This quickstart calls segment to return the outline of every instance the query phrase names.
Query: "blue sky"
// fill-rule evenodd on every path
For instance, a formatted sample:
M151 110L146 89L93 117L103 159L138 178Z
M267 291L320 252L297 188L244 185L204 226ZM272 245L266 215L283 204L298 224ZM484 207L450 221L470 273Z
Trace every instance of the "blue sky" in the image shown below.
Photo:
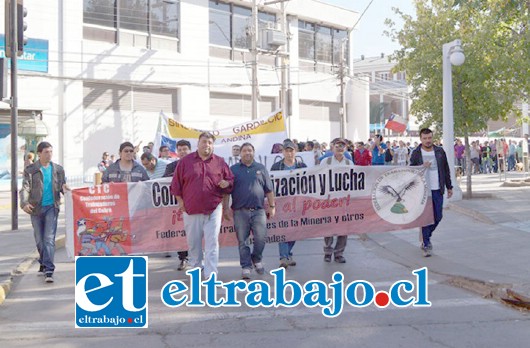
M388 28L384 24L385 18L391 18L395 21L399 28L403 24L398 19L391 9L395 7L399 8L404 12L408 14L414 14L414 9L413 0L374 0L360 21L357 26L358 30L354 31L354 48L353 57L358 58L362 55L368 57L380 55L382 53L389 54L399 48L399 44L391 42L390 38L383 36L383 31ZM372 0L320 0L320 1L357 11L360 15Z

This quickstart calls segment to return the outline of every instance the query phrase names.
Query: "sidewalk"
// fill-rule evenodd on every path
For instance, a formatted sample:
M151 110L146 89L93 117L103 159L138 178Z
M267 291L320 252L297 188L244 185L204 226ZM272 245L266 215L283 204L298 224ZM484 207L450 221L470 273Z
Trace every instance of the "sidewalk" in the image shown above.
M33 235L33 231L29 215L19 209L19 220L18 222L19 228L16 232L11 230L11 197L10 192L0 192L0 305L3 303L11 288L14 278L19 275L24 274L37 258L38 254L35 247L35 241ZM63 247L65 234L64 213L60 211L56 242L56 247Z
M422 258L419 246L418 229L386 233L367 234L362 243L380 256L410 268L428 267L430 272L449 276L451 285L465 288L480 294L485 297L492 297L505 302L510 300L520 307L524 307L527 300L530 308L530 254L527 249L530 244L530 217L528 213L530 200L530 187L524 184L509 184L504 187L497 174L472 176L474 199L455 202L449 202L444 212L444 218L433 235L434 255L430 258ZM29 216L19 209L19 231L10 231L11 222L10 197L9 192L0 192L0 304L2 304L17 276L23 275L37 258ZM61 212L57 236L57 247L64 247L64 216ZM513 179L524 180L524 175L512 173ZM460 187L465 191L465 177Z
M530 254L527 249L530 244L530 188L524 174L510 172L506 181L501 181L498 174L478 175L472 176L472 186L473 198L454 202L449 202L444 210L444 217L433 235L434 255L429 258L422 257L420 252L419 229L367 235L368 240L383 248L395 261L412 268L427 266L430 272L450 276L450 284L470 290L484 297L491 298L523 308L530 309ZM466 179L465 176L459 186L466 195Z

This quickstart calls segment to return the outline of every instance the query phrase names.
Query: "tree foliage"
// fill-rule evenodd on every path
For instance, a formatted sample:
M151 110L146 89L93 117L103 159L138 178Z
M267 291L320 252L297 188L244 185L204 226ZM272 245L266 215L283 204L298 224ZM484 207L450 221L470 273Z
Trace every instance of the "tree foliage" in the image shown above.
M453 66L453 81L455 132L458 136L484 130L489 120L506 119L510 113L520 114L517 103L528 99L530 81L530 0L456 0L452 2L444 0L415 0L416 16L411 16L394 7L394 12L404 20L403 28L398 29L393 21L387 19L386 23L389 28L386 34L401 44L402 48L394 53L392 57L397 63L394 70L406 72L408 85L412 87L412 101L411 112L416 115L423 125L439 128L442 123L442 44L461 38L466 60L462 66Z

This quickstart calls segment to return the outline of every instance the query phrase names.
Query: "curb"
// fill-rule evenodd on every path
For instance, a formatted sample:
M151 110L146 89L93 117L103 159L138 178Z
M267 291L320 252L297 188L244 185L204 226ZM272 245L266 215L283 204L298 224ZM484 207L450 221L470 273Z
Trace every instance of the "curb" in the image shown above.
M429 269L430 272L446 277L447 279L442 282L453 287L460 288L474 293L484 298L488 298L516 309L526 311L530 310L530 283L521 284L486 281L466 276L456 275L441 271ZM403 258L399 255L402 260L399 264L412 269L415 265L409 260ZM369 241L378 247L383 249L387 248L368 236L367 234L364 241Z
M22 260L11 272L8 278L0 283L0 306L4 303L13 285L15 278L24 274L28 271L34 262L38 257L38 253L36 249L35 249ZM56 244L56 250L65 247L65 234L60 236L56 237L55 246Z
M530 310L530 297L528 297L528 286L523 286L514 284L492 283L467 277L449 275L450 277L445 283L455 287L458 287L475 293L484 298L489 298L519 310Z
M530 187L530 181L527 179L524 180L516 180L506 181L501 185L504 187Z
M482 213L470 208L460 206L459 204L449 202L447 206L448 209L462 214L470 217L481 222L492 225L496 223L490 218L483 214Z

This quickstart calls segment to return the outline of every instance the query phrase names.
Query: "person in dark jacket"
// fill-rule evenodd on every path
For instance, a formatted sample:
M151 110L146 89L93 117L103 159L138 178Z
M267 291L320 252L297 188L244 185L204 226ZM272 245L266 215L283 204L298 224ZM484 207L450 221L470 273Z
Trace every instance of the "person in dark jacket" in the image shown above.
M116 182L132 182L145 181L149 180L149 176L143 166L134 160L134 146L129 142L125 142L120 145L119 151L120 155L120 159L115 162L107 168L107 170L103 173L102 180L103 183Z
M31 221L34 231L34 236L39 256L39 272L43 273L45 277L45 282L50 283L54 282L53 273L55 269L54 261L55 247L55 240L60 202L60 194L69 189L66 182L64 169L59 165L51 161L53 153L53 148L51 144L47 142L40 142L37 147L37 152L39 160L25 168L24 173L24 177L20 194L20 207L27 213L31 215Z
M443 196L446 188L447 190L447 197L451 198L453 193L449 166L446 155L442 147L433 145L433 132L427 128L420 129L420 138L421 144L413 150L410 159L410 166L417 166L423 165L427 170L427 183L431 190L434 216L434 224L422 227L422 241L421 248L425 257L431 256L432 250L432 244L430 240L433 232L436 228L442 218L443 204Z

